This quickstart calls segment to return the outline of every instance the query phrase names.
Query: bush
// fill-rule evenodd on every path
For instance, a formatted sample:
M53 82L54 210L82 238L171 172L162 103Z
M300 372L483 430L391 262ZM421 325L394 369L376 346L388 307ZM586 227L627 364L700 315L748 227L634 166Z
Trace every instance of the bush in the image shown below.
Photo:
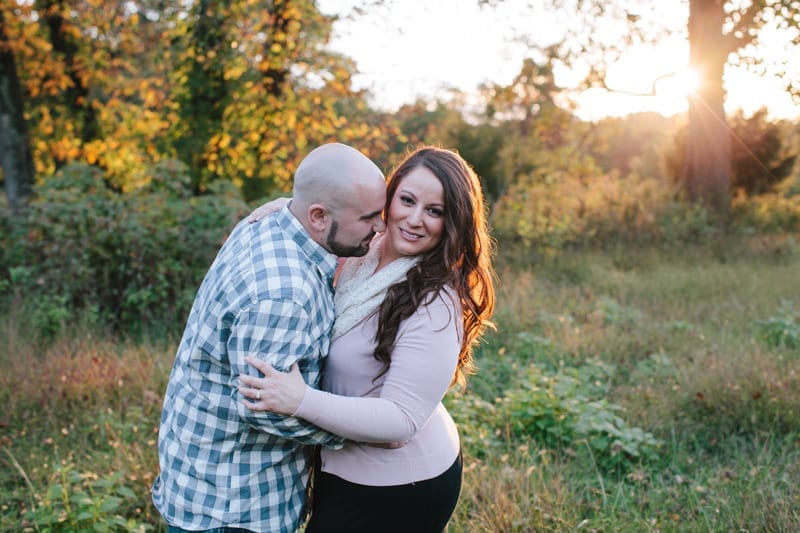
M492 403L472 395L450 398L449 404L457 419L470 421L462 425L463 441L470 453L481 458L501 449L505 438L522 444L533 439L540 447L564 451L568 455L589 451L598 468L605 472L626 472L641 463L654 460L662 443L651 434L639 428L630 426L620 415L623 408L604 399L606 387L614 368L599 361L591 361L580 367L561 367L553 371L546 371L534 364L528 366L520 383L508 388L503 395Z
M794 193L794 187L800 188L798 178L788 178L775 191L749 197L739 196L734 199L732 205L735 218L737 225L762 232L783 232L800 230L800 194Z
M677 189L663 180L641 177L635 174L620 176L613 174L578 177L563 175L557 179L542 180L533 176L522 178L510 188L503 198L496 204L492 220L496 236L506 244L515 244L525 249L536 251L560 250L572 246L602 246L628 243L637 245L688 242L702 242L716 230L703 207L677 201Z
M170 161L153 167L148 185L124 195L108 187L100 169L83 164L71 164L39 184L24 220L5 220L8 229L1 275L11 299L9 305L29 307L32 316L39 316L39 334L52 334L76 310L89 310L103 323L115 328L129 328L162 322L182 321L190 305L197 286L229 230L248 209L230 183L218 182L207 195L194 196L189 188L189 176L182 164Z
M787 122L779 123L769 121L766 109L762 109L746 118L741 110L728 119L731 141L731 187L748 195L764 193L774 189L776 185L790 174L797 157L797 150L789 145L787 130L792 125ZM664 152L665 173L677 182L680 178L689 126L684 123L676 134L671 145Z
M124 474L120 472L104 477L88 472L81 473L68 466L57 469L44 495L24 517L24 525L28 527L33 526L38 530L51 531L77 531L118 532L145 531L152 530L153 526L125 516L130 514L128 507L137 503L137 495L124 484Z
M796 349L800 348L800 310L795 310L793 306L790 302L784 301L777 315L757 322L757 328L759 336L769 347L785 347L791 349Z

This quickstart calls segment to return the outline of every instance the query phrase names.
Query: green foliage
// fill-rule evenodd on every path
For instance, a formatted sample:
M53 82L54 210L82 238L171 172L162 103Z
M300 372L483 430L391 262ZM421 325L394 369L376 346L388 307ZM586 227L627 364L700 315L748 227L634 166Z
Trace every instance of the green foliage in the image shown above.
M742 196L735 198L732 204L735 223L740 227L761 232L771 232L792 231L800 226L800 195L794 190L800 190L798 177L790 177L785 180L773 191L749 197Z
M753 195L768 192L789 175L797 157L797 147L793 147L784 142L790 138L786 130L788 125L769 120L766 109L762 109L746 118L741 110L731 117L728 124L731 138L731 187L747 195ZM687 137L687 124L678 128L671 145L664 150L665 173L675 181L680 180Z
M492 404L475 397L469 397L453 400L453 408L466 423L462 431L470 452L482 457L503 446L495 439L508 435L516 442L534 441L542 448L559 450L571 454L583 453L588 448L596 465L604 472L625 472L636 466L655 460L662 443L650 433L639 428L630 426L620 415L622 407L607 400L608 384L614 369L598 360L593 360L580 367L560 367L550 372L534 364L527 366L520 378ZM507 428L492 434L487 428Z
M788 301L784 301L777 315L768 318L757 322L757 328L759 336L769 347L785 347L791 349L800 349L800 310L794 308L793 304Z
M248 200L290 189L293 169L312 146L334 140L351 143L365 150L374 146L376 154L396 138L390 115L372 124L337 108L344 99L366 109L366 94L350 87L356 64L350 59L326 47L336 17L322 13L316 2L297 0L270 2L255 9L251 0L234 0L227 2L200 1L159 7L142 5L137 9L120 9L112 3L3 2L4 35L15 58L28 120L30 147L36 174L49 176L73 161L99 166L118 190L134 190L149 179L141 170L175 157L187 164L194 188L204 192L212 181L233 181Z
M590 361L585 366L574 368L566 367L549 374L534 365L530 367L521 387L507 393L500 406L501 417L508 420L513 433L520 437L531 437L548 447L558 448L565 447L576 449L585 442L591 450L598 466L605 471L625 470L656 457L660 442L649 433L629 425L618 415L622 410L621 406L608 402L604 397L613 369L599 361Z
M73 327L62 331L44 347L32 336L23 336L27 331L23 323L27 316L23 309L12 309L0 325L6 343L0 353L0 404L4 405L0 444L0 531L129 531L160 530L156 511L152 508L150 491L157 468L156 439L162 399L174 355L175 334L164 338L162 329L152 329L156 341L139 338L136 343L99 328Z
M155 529L150 525L127 516L131 503L136 504L137 495L124 484L124 474L120 472L102 477L92 473L81 473L68 465L56 469L44 495L24 517L25 525L41 531L62 532L77 532L81 531L108 532L149 531Z
M780 124L769 120L767 110L763 108L746 118L741 110L729 119L729 124L732 134L731 185L735 188L740 188L748 194L759 194L771 190L789 174L797 157L797 151L784 146L783 140L787 137Z
M602 297L598 302L597 306L606 324L620 324L625 325L634 324L642 319L642 313L637 309L620 305L616 300L608 297Z
M554 261L552 272L538 268L499 271L497 331L490 334L475 355L479 371L464 394L450 393L444 398L459 429L465 462L463 490L449 531L671 531L798 531L797 501L800 497L800 391L797 348L766 348L755 325L760 317L796 319L798 254L774 256L783 235L725 236L731 258L722 262L708 246L614 248L615 254L630 256L624 268L605 250L567 250ZM158 468L156 439L161 402L181 324L171 323L174 335L166 340L155 330L156 343L127 340L106 331L76 328L61 331L43 348L26 331L27 312L16 306L0 320L0 404L4 405L0 446L0 531L36 530L49 531L102 528L121 516L131 528L163 530L163 523L150 502L150 488ZM580 275L557 274L569 265L580 265ZM44 526L53 516L65 517L63 524ZM88 518L74 527L79 509ZM109 486L94 486L98 480L109 480Z
M719 228L715 223L712 215L707 208L698 203L693 204L678 202L672 202L656 206L657 237L654 242L662 242L668 244L679 245L686 242L705 243L713 236L719 232Z
M198 283L224 239L225 234L247 210L238 193L228 181L215 184L205 196L191 196L190 180L182 164L166 161L151 168L149 184L128 194L120 194L107 187L102 174L97 168L73 163L39 185L25 220L8 223L13 229L6 242L9 249L4 257L3 272L14 305L27 305L40 333L46 335L55 333L63 321L75 310L90 310L99 321L113 327L126 327L165 320L181 321L187 311Z
M585 167L562 171L521 176L496 205L492 215L492 221L498 239L531 251L556 251L575 246L600 246L630 244L676 244L688 242L703 242L718 230L703 206L684 203L676 200L676 190L665 181L631 174L626 176L597 174L588 161Z
M615 170L624 175L634 172L644 176L663 178L660 158L661 148L668 141L675 119L669 119L657 113L651 112L633 113L626 117L607 117L593 124L588 149L605 173Z
M501 195L504 187L499 165L503 144L506 140L507 133L503 128L496 125L483 122L476 124L470 123L464 116L466 112L458 109L452 104L437 103L435 107L420 102L403 106L393 116L409 145L434 144L454 149L472 166L482 183L488 202L491 203ZM394 148L397 153L404 153L405 144Z

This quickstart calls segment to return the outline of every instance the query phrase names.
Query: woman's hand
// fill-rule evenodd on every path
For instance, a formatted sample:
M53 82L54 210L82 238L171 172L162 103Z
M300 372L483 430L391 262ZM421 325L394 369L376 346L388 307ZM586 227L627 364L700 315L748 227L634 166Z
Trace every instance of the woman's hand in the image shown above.
M285 373L273 368L270 364L247 355L244 361L260 370L264 377L259 378L243 374L239 376L239 392L249 400L244 401L245 406L254 411L268 411L284 415L293 415L296 411L303 399L306 385L296 363L292 366L289 373Z
M267 202L256 208L248 217L248 222L253 223L262 219L271 213L279 210L285 206L290 200L290 198L281 197Z

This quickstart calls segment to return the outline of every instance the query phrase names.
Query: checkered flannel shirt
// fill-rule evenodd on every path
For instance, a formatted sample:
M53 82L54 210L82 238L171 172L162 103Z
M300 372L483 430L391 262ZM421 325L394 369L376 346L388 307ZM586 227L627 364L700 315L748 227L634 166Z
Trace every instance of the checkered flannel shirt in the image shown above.
M153 486L153 503L168 523L189 530L231 526L266 532L296 531L305 499L311 444L339 448L344 440L301 419L246 409L237 388L240 373L258 375L258 371L243 361L246 354L254 355L285 371L296 361L307 383L318 388L323 357L327 355L334 312L331 284L337 259L312 240L287 207L257 223L240 222L223 245L196 295L169 379L159 433L160 472Z

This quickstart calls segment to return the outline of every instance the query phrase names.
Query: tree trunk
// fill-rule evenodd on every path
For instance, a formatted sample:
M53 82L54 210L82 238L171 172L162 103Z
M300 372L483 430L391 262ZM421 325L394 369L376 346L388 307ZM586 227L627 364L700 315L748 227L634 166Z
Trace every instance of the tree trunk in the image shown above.
M690 66L699 74L700 87L689 99L689 111L688 136L682 174L682 179L691 200L705 204L719 214L726 214L730 206L730 173L731 141L724 110L723 72L728 52L722 32L724 13L722 0L690 0L690 10L688 28L690 48Z
M208 145L210 140L222 127L222 122L229 97L228 83L225 78L225 60L228 56L230 45L224 27L228 15L227 2L216 0L200 0L196 6L196 20L191 32L189 46L193 51L187 73L187 92L179 98L181 120L185 124L190 135L186 135L176 141L176 147L179 158L189 165L195 190L202 190L214 176L208 169Z
M5 23L2 10L0 10L0 165L2 169L9 206L14 214L20 214L31 194L34 175L34 167L23 110L23 97L14 57L8 45L8 41L5 31Z

